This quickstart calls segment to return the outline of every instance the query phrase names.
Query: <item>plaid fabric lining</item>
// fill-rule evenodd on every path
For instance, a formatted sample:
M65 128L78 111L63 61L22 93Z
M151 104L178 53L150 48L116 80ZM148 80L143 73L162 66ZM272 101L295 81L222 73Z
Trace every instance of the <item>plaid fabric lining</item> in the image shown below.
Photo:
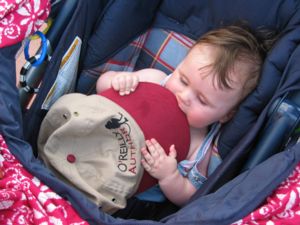
M111 59L105 63L93 69L83 71L82 75L84 82L80 84L86 86L82 89L87 90L85 94L90 94L94 92L96 80L103 73L110 70L117 71L133 71L145 68L154 68L162 70L167 74L171 73L182 60L194 43L193 40L181 34L162 29L155 29L157 28L149 30L145 33L137 38L125 48L123 49Z
M149 32L139 58L136 65L135 70L138 70L144 68L156 68L161 70L168 74L172 72L176 67L180 63L187 53L187 51L193 46L194 41L190 39L183 35L165 30L154 29Z

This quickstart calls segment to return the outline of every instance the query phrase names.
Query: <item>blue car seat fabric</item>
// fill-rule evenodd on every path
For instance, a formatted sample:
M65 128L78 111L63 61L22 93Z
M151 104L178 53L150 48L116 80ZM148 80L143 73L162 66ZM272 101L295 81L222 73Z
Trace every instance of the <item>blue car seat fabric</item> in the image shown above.
M248 171L243 173L225 185L217 191L211 194L199 198L195 198L179 212L185 209L188 214L189 207L197 204L200 210L198 212L202 215L198 215L200 223L198 224L229 224L238 218L243 218L246 211L251 212L264 201L263 200L272 193L272 186L275 189L284 179L289 174L293 171L290 169L295 167L299 161L299 144L290 149L272 157L263 163ZM223 216L224 221L222 222L218 219ZM269 176L265 173L265 169L268 170ZM191 212L190 214L191 218L193 216ZM228 217L229 213L232 215ZM292 163L289 166L288 163Z
M97 27L94 32L89 41L89 51L85 58L84 63L84 68L92 68L106 61L110 58L122 48L128 44L140 34L142 34L150 26L155 15L160 2L159 0L154 0L152 1L142 1L144 2L136 1L110 1L111 4L108 4L102 17L95 27Z
M135 224L155 225L156 224L201 224L205 225L212 224L214 225L229 224L243 217L256 208L273 190L282 181L289 175L300 160L300 148L299 144L291 148L272 157L260 165L242 174L224 186L215 193L195 199L176 213L158 222L148 220L140 221L115 219L108 215L101 212L96 206L85 199L82 194L67 186L51 175L47 169L33 156L31 146L22 139L22 132L20 132L21 120L21 110L18 103L18 92L15 86L15 77L10 75L14 74L14 56L19 46L14 46L9 48L0 50L0 71L2 79L0 81L0 107L1 111L0 118L0 132L4 137L13 153L29 171L51 187L59 194L69 200L78 213L91 224L120 224L124 225ZM256 177L260 177L264 182L259 182Z
M56 60L50 60L39 94L30 110L23 115L25 139L29 141L34 146L40 123L45 113L41 108L42 103L55 79L54 75L58 70L62 56L67 48L66 43L70 43L76 35L80 36L84 44L81 63L80 69L90 69L102 64L151 27L162 28L182 33L190 38L195 39L208 30L220 26L232 23L239 19L247 20L253 28L264 26L280 32L281 37L267 57L259 88L244 102L236 118L227 125L233 132L226 132L230 137L223 136L220 140L220 150L224 149L224 161L207 182L207 188L202 188L209 191L210 185L223 179L223 175L227 169L235 166L237 162L253 142L267 116L268 109L273 101L288 91L299 90L299 65L297 61L300 51L299 46L299 25L300 17L299 1L282 1L278 0L258 1L216 1L176 1L172 0L158 1L110 1L106 4L102 1L86 1L79 1L73 16L66 29L53 55ZM278 154L239 176L222 187L216 192L205 196L205 191L196 193L191 202L176 213L158 222L152 221L139 221L115 219L105 214L78 192L57 179L33 156L31 147L24 139L21 130L22 126L21 111L18 106L18 97L14 79L9 75L14 74L13 67L13 62L7 60L12 58L17 47L7 49L1 49L1 65L0 105L1 109L0 120L0 130L13 152L29 171L40 179L58 193L68 199L84 219L93 224L200 224L229 224L246 215L257 207L293 169L299 160L300 145L298 145ZM86 45L94 26L100 29L91 37L88 48L85 52ZM235 142L242 139L236 147L232 148L228 143ZM245 115L250 121L246 124L242 124ZM264 182L257 182L258 174ZM269 105L263 109L267 101ZM100 48L100 53L94 51Z
M244 216L250 211L254 209L265 197L269 195L272 191L293 169L300 159L300 147L299 144L283 152L278 154L268 160L250 171L244 173L226 185L215 193L201 198L197 198L177 213L161 221L170 224L228 224ZM26 142L22 140L22 133L19 127L22 125L21 118L21 111L18 102L18 93L15 84L14 70L14 56L19 46L14 46L9 48L0 50L1 64L1 72L0 99L1 114L0 115L0 130L13 152L26 168L46 183L52 185L55 190L70 200L73 206L79 211L83 218L85 218L92 224L100 223L107 224L161 224L153 221L144 221L138 222L114 219L104 214L91 204L85 201L81 194L62 184L58 180L51 176L45 167L36 160L32 153L32 149ZM256 181L258 176L265 182L261 182ZM242 199L236 198L238 194ZM233 210L231 206L235 206Z

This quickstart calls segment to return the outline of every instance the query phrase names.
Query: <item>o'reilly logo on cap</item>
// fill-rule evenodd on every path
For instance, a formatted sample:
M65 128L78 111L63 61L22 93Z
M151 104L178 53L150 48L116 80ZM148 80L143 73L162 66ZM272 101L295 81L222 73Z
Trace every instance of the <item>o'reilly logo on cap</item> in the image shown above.
M137 164L136 155L137 150L132 137L131 132L131 127L129 121L123 114L119 112L119 115L110 119L110 120L106 122L105 127L111 131L114 137L115 137L118 144L118 154L117 165L118 169L122 172L130 172L134 174L136 174L137 173L136 168L136 162Z

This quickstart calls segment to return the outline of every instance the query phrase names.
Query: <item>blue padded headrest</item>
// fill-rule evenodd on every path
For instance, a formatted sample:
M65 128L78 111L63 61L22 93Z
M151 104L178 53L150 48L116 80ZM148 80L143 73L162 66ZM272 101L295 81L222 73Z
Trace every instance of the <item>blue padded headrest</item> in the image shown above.
M168 28L172 27L173 31L181 32L195 40L209 30L216 28L220 26L229 25L238 21L247 21L254 29L262 26L279 30L283 30L293 14L297 9L297 2L289 0L285 1L279 0L267 0L263 1L257 0L248 1L232 0L223 1L221 0L189 0L188 2L175 0L164 0L161 4L154 23L157 26L164 28Z
M300 65L297 63L291 63L293 60L293 54L298 47L299 49L300 33L300 10L291 17L289 22L286 26L280 33L280 37L267 56L264 64L262 70L260 81L257 87L240 106L239 109L234 117L229 123L225 125L218 142L218 149L223 159L250 129L255 124L257 119L264 108L269 102L269 106L279 97L291 90L299 90L299 76L295 76L291 69L300 71Z

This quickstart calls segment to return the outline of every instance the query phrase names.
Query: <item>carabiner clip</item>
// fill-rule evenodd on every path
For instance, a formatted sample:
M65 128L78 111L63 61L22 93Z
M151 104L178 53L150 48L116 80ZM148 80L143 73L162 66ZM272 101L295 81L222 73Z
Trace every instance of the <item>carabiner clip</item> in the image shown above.
M47 54L47 41L46 36L40 31L35 32L35 34L39 36L41 39L41 53L39 55L35 56L33 56L35 59L33 63L31 65L35 67L43 63L42 62L44 61ZM27 40L25 43L24 51L25 59L28 61L30 61L30 58L33 58L29 56L29 48L30 40Z

